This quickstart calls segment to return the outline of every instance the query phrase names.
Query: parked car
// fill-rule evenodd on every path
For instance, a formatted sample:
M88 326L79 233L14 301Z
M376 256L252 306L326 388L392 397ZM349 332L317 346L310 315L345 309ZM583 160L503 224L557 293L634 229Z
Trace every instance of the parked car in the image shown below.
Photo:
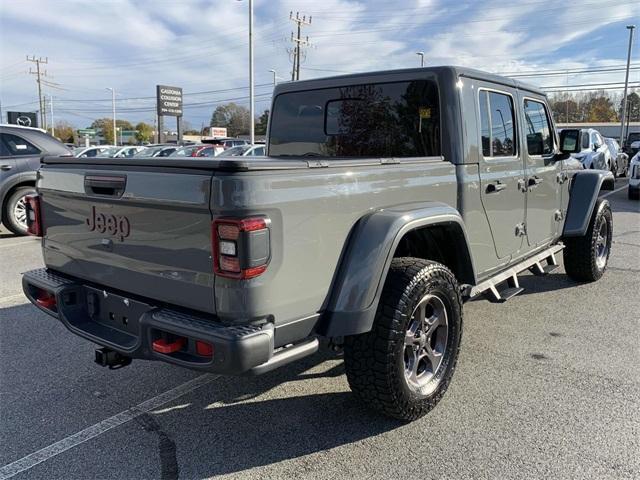
M80 158L84 158L97 157L103 152L107 150L113 146L107 145L98 145L100 146L80 147L73 150L73 156Z
M248 145L249 141L248 140L233 138L219 138L215 139L207 139L203 141L203 143L220 146L224 148L225 150L236 146Z
M40 166L41 157L48 155L55 155L70 156L71 152L63 143L39 129L14 125L0 125L0 216L3 225L15 234L22 235L27 233L25 202L25 197L35 193L36 173Z
M579 160L585 169L595 169L610 170L611 158L611 154L601 134L596 129L580 129L580 151L574 154L573 157Z
M619 176L624 177L627 175L628 169L629 158L627 154L623 152L618 143L614 138L603 138L606 144L610 154L610 168L615 177Z
M220 146L201 144L195 144L197 145L186 146L179 148L169 155L171 157L212 157L216 155L219 151L222 151L222 147Z
M101 152L97 155L98 157L119 158L129 158L140 152L143 152L148 147L142 146L115 146L107 149Z
M178 147L174 145L160 145L156 146L151 146L145 149L134 154L135 157L166 157L170 155L175 152Z
M266 149L265 145L258 144L254 145L247 144L245 145L233 147L223 151L220 156L263 156L266 154Z
M623 150L630 158L634 157L637 152L640 151L640 132L632 132L628 134L627 138L624 143Z
M630 163L629 170L628 198L638 200L640 197L640 151L635 154Z
M611 171L585 169L569 155L580 151L580 130L566 129L557 137L544 90L494 74L458 67L427 67L280 83L274 90L268 142L269 162L253 157L191 160L169 156L161 164L149 157L92 164L73 158L46 158L38 184L39 195L29 201L31 231L42 236L44 268L23 274L23 292L37 308L60 321L72 333L101 346L95 353L96 363L113 368L126 366L134 359L158 360L200 371L224 374L262 374L317 352L322 337L343 351L347 380L357 399L382 413L406 421L422 417L442 399L453 376L461 344L464 301L482 294L499 304L522 292L517 274L530 271L542 276L558 267L557 255L563 254L566 275L580 281L596 281L605 274L612 244L613 219L608 200L598 194L615 186ZM548 295L550 305L528 311L532 315L555 315L559 296ZM48 347L25 339L30 348ZM552 280L548 287L566 288Z

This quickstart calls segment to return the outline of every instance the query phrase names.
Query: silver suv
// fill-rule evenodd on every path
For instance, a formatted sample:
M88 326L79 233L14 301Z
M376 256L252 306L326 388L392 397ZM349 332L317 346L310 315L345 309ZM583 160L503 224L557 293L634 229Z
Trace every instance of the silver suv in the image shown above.
M601 134L596 129L581 129L580 134L580 152L573 154L573 158L579 159L585 169L592 169L611 170L611 154L607 145Z
M15 234L23 235L27 233L25 204L24 197L35 192L36 173L40 166L41 157L48 155L57 155L68 156L72 154L64 144L40 129L13 125L0 125L0 203L2 224Z

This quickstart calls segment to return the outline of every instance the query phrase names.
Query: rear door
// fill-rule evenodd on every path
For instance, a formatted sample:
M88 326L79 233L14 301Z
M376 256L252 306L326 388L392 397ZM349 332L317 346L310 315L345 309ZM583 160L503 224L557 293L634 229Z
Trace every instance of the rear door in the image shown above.
M488 218L498 258L503 259L515 254L521 248L525 208L525 196L522 190L522 185L524 174L524 166L518 142L515 102L516 94L515 90L508 88L497 90L492 87L482 87L478 89L479 115L481 134L481 153L480 166L481 196L484 208Z
M544 244L556 236L561 220L561 189L560 185L562 166L562 162L555 159L555 137L550 115L546 105L543 99L522 95L520 104L523 114L523 132L524 156L526 164L526 185L527 189L526 202L526 226L528 243L531 248Z

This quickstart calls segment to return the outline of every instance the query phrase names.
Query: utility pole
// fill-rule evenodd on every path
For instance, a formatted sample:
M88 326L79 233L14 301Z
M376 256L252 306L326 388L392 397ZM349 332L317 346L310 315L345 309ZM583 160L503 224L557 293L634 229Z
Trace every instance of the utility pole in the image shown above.
M51 129L51 135L55 137L54 115L53 110L53 98L51 94L50 97L50 109Z
M116 130L116 118L115 97L115 88L110 87L106 87L106 91L107 90L111 91L112 95L112 119L113 137L113 141L114 145L117 145Z
M294 32L291 33L291 40L294 44L294 57L292 73L292 81L299 80L300 76L301 51L301 47L310 45L308 38L308 36L304 39L301 38L301 28L304 26L309 26L312 21L312 17L310 16L307 21L306 16L300 17L299 12L296 12L295 18L291 10L290 15L290 20L297 24L297 34L294 38Z
M629 36L628 53L626 71L624 92L622 104L621 126L620 139L619 144L624 147L625 120L627 105L627 96L629 73L630 66L633 36L635 25L627 25L626 27L629 31Z
M45 105L43 101L41 83L41 76L47 77L47 71L42 72L40 66L42 64L48 64L48 57L42 58L43 57L36 58L35 55L31 57L27 56L26 59L29 62L36 63L36 70L34 73L30 68L28 73L37 76L37 81L39 101L39 110L40 116L41 128L46 128L45 114Z

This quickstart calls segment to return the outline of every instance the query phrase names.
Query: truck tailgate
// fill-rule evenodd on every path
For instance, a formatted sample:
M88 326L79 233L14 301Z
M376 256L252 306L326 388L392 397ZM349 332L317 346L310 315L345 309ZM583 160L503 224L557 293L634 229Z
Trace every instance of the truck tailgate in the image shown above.
M38 182L45 236L43 242L44 259L47 267L91 282L99 286L109 287L169 304L215 313L211 251L211 214L209 205L212 171L114 165L52 165L42 167Z

